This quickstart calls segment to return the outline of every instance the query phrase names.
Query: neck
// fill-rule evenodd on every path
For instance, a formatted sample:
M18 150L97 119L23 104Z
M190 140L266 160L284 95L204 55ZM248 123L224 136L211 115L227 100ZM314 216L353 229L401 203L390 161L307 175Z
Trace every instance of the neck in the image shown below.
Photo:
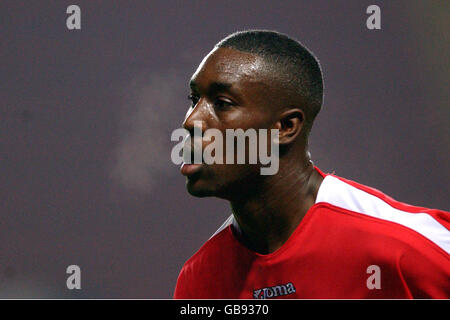
M233 214L236 222L233 226L235 233L242 243L250 249L261 254L267 254L275 251L283 245L294 231L311 206L315 203L316 196L323 177L315 170L309 158L305 155L303 165L299 166L298 160L281 162L279 172L273 176L269 176L256 186L252 193L230 201Z

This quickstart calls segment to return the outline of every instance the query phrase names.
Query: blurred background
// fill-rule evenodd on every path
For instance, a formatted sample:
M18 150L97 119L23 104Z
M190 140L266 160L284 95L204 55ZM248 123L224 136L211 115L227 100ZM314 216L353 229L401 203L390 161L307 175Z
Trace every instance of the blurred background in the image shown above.
M179 271L183 264L215 231L230 214L228 203L222 200L193 198L185 191L185 180L170 160L170 152L175 143L170 141L170 133L180 126L188 107L188 80L202 59L220 39L235 31L252 28L273 29L296 38L313 51L320 60L325 75L325 103L312 131L310 149L314 162L320 169L379 189L398 200L415 205L449 210L449 103L449 1L263 1L259 0L243 1L0 1L0 298L171 298ZM81 9L81 30L68 31L66 7L76 3ZM381 8L381 30L368 30L366 8L375 3ZM81 267L81 290L68 290L66 268L73 264Z

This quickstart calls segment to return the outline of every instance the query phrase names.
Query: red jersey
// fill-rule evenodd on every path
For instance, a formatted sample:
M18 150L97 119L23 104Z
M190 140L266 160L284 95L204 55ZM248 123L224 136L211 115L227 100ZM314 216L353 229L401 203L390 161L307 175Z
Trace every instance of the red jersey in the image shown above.
M353 299L378 298L450 298L450 213L444 211L413 206L396 201L377 190L330 174L324 174L316 168L324 178L319 188L315 204L308 211L288 240L275 252L264 255L249 250L236 239L232 229L232 215L227 221L184 265L178 277L174 298L188 299L207 298L243 298L247 299L284 298L318 298L322 299L335 298Z

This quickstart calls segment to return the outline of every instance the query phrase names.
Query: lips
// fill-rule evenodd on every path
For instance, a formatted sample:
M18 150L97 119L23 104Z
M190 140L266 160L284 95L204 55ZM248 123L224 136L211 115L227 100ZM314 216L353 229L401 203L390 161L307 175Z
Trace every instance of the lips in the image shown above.
M190 176L195 174L195 173L199 172L202 166L202 164L191 164L183 163L181 166L180 170L182 175L186 176Z
M184 142L183 153L184 161L180 169L182 175L186 176L190 176L198 172L201 168L203 164L202 153L203 147L202 149L201 140L194 141L193 142L189 135ZM201 163L197 163L200 159ZM195 147L195 143L198 145Z

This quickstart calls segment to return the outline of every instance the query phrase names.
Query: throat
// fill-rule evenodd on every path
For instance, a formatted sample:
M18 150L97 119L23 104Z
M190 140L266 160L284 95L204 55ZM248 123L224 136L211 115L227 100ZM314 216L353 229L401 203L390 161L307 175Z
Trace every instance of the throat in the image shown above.
M287 175L273 183L269 184L266 190L260 189L258 193L241 201L231 201L231 206L233 214L235 218L232 228L234 234L239 241L250 250L260 254L270 254L282 247L296 229L310 208L314 205L318 190L323 179L323 177L311 166L300 174L296 174Z

